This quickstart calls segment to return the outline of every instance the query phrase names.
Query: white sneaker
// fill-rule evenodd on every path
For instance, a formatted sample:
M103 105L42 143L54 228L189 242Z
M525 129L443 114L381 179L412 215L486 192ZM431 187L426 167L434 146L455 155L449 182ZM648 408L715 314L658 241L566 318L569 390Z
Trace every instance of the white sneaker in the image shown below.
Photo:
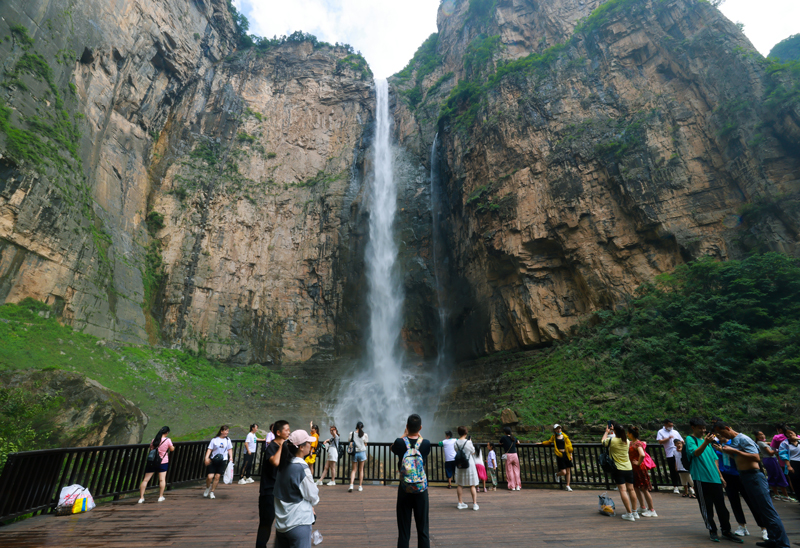
M762 539L765 541L769 540L768 534L767 530L762 530Z
M238 481L239 486L240 485L248 484L245 478L243 478Z
M352 492L354 488L354 487L351 483L348 490L348 492Z
M204 490L203 495L203 497L208 497L210 492L210 487L208 487Z
M334 486L336 485L335 481L332 480L325 485L329 486Z
M637 512L633 512L632 515L634 519L641 519L640 514Z
M678 487L674 487L673 493L676 494L680 494L680 489Z
M318 480L316 483L317 486L321 486L323 485L323 481L322 480Z
M211 499L215 499L215 497L214 492L210 492L209 497Z
M252 477L248 477L250 478L247 478L247 482L248 484L250 483L254 483L254 479Z
M162 502L165 501L165 497L161 496L163 497L159 497L158 500L158 502Z
M621 517L622 519L627 521L631 521L635 522L635 519L632 514L622 514Z
M138 501L138 504L140 504L144 503L145 499L144 498L140 498Z
M641 512L641 516L646 517L657 517L657 514L653 511L647 510L643 510L645 511Z
M559 483L559 478L562 477L558 475L560 474L555 474L555 482L558 483Z
M637 513L643 514L647 509L642 507L638 508L634 511Z
M690 486L689 491L690 489L690 494L692 495L696 495L695 491L692 486L691 488Z
M361 486L359 486L358 490L359 492L363 491L363 487Z
M516 489L517 491L521 490L521 486L517 486Z
M573 491L571 487L567 486L566 486L565 490L568 492L572 492Z
M468 508L468 505L464 503L458 503L457 505L457 509L464 509Z
M733 533L733 534L738 536L742 536L742 537L746 535L746 528L741 526L740 525Z
M477 511L478 509L479 511L479 505L477 504L473 504L473 510Z

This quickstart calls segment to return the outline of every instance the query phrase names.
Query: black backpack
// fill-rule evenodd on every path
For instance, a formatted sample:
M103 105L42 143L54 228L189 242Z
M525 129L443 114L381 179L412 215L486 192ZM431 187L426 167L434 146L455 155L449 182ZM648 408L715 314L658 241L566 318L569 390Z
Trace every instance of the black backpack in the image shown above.
M688 446L685 441L681 450L681 458L682 464L686 470L690 470L691 466L692 454L688 450ZM702 443L699 439L693 436L689 435L688 438L692 438L697 441L698 447Z
M149 451L147 458L147 462L148 466L160 466L161 464L162 458L159 454L158 449L164 441L162 436L162 440L159 444L159 446Z
M455 442L456 452L455 458L454 460L456 468L461 469L465 469L469 468L470 461L464 450L466 443L460 447Z
M611 475L617 471L617 467L615 462L610 454L610 439L609 444L604 446L604 451L598 455L597 461L601 469L607 474Z

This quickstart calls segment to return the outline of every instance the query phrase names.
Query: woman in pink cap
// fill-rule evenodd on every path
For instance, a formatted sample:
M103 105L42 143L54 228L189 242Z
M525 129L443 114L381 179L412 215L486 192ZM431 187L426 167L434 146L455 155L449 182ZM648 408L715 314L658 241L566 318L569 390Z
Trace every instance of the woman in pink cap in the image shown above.
M275 547L280 548L310 548L311 544L312 525L315 521L314 507L319 501L319 490L313 479L313 474L304 459L311 451L311 443L317 441L304 430L295 430L283 444L281 456L274 487L276 540Z

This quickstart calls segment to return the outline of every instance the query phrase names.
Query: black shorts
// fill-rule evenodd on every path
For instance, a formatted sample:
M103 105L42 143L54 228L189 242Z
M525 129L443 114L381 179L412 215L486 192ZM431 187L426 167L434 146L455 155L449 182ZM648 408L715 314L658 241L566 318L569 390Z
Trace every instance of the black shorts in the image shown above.
M557 469L560 470L564 470L573 467L573 463L568 457L564 456L558 457L557 455L556 459Z
M145 473L155 473L166 472L168 471L169 463L161 463L155 466L147 465L145 469Z
M210 464L207 468L207 474L211 475L212 474L219 474L221 475L225 473L228 464L228 460L216 461L212 459Z
M620 485L627 483L632 484L634 483L634 476L632 470L617 470L612 474L615 484Z
M455 461L446 461L445 463L445 467L446 477L449 479L454 477L455 470L456 468Z

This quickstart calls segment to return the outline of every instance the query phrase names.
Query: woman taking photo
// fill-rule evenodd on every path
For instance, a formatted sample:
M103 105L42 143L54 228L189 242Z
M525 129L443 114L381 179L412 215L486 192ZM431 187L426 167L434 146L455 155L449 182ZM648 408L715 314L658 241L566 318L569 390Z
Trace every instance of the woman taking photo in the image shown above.
M274 488L276 541L275 548L311 548L312 525L315 520L313 507L319 503L319 491L313 479L312 473L304 458L311 452L311 443L316 440L302 429L291 433L283 445Z
M454 446L456 453L456 464L455 479L457 487L458 509L464 509L469 508L467 504L463 503L463 496L462 487L469 487L472 499L473 506L473 510L478 511L479 507L477 503L477 487L479 483L479 479L474 458L475 450L472 441L467 438L468 434L468 429L464 426L459 426L457 430L459 437ZM466 457L468 465L466 468L459 468L459 458L463 452Z
M305 457L305 461L312 470L313 475L313 467L316 461L317 449L319 445L319 440L320 436L319 431L319 426L314 424L312 420L310 423L310 435L315 439L311 444L310 453Z
M229 429L228 425L222 425L217 434L210 442L206 452L204 461L207 468L206 488L203 494L203 497L215 498L214 491L218 484L221 475L225 473L229 462L233 464L233 445L228 437Z
M627 512L621 515L623 520L634 521L639 515L633 512L632 501L636 500L634 488L634 476L632 466L629 457L629 443L625 427L615 422L608 426L601 440L602 444L609 449L610 454L616 466L616 470L613 475L613 479L618 487L620 496ZM609 435L613 433L614 437L609 439Z
M368 435L363 431L364 424L360 420L356 426L356 430L350 433L349 444L352 444L354 450L353 453L352 467L350 475L350 484L348 492L352 492L354 487L354 480L357 470L359 477L359 482L358 491L364 491L362 486L363 480L364 468L367 457L366 452L368 441Z
M646 517L657 517L652 498L650 492L652 488L649 476L649 471L645 465L646 446L639 440L640 434L638 428L631 425L628 429L628 437L630 441L629 448L629 457L631 462L634 479L633 485L640 507L634 513L634 517L642 510L640 515Z
M549 440L540 443L537 445L552 445L556 456L556 464L558 471L555 475L556 483L560 477L566 477L566 491L572 492L570 485L573 451L573 447L569 438L563 431L559 424L555 424L553 428L553 434Z
M163 426L158 432L152 441L148 450L148 453L154 449L158 450L158 458L157 462L148 462L146 466L144 479L140 486L140 498L138 502L140 504L144 502L145 490L153 474L159 473L159 495L158 502L165 501L164 494L166 483L166 474L168 470L169 458L169 452L174 452L174 445L167 435L170 431L169 426Z
M329 486L335 486L335 481L336 469L338 458L339 435L338 430L335 426L331 426L330 431L331 437L323 443L327 453L325 465L322 471L320 479L317 481L317 485L322 485L327 473L330 472L330 481L326 484Z

